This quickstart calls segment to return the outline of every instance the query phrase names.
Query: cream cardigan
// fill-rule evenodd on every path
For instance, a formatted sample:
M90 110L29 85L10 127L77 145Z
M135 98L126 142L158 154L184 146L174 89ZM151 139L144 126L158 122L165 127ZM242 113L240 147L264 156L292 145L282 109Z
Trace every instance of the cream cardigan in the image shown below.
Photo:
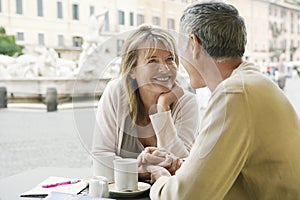
M196 96L189 92L185 92L183 96L176 102L175 102L171 111L159 113L149 116L157 138L157 147L163 147L179 157L184 157L188 156L189 152L196 137L198 127L198 123L200 116L198 112L198 106ZM93 139L93 147L92 152L114 152L120 157L121 147L124 132L128 134L131 127L127 125L131 123L125 123L129 115L127 98L126 96L125 89L120 79L116 79L109 82L105 89L103 94L100 99L96 115L96 120L97 124Z

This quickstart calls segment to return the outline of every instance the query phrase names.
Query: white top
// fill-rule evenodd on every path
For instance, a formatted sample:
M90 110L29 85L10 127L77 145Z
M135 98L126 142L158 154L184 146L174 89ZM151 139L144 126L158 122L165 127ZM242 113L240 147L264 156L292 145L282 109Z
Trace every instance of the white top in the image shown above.
M130 118L127 98L125 88L121 79L115 79L108 83L99 102L96 117L97 125L93 140L93 152L115 152L117 156L132 157L136 157L143 149L137 137L136 130L136 126L133 126ZM150 115L150 120L157 138L157 147L163 147L179 157L187 157L197 134L198 126L198 122L200 118L197 101L195 95L186 91L182 97L173 104L171 111L163 112ZM124 140L132 142L127 144ZM135 143L132 137L136 138Z

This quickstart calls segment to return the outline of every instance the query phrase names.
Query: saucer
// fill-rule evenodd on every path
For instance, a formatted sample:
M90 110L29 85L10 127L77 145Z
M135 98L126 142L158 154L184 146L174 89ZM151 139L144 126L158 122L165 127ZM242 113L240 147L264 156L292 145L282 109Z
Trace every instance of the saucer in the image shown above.
M130 192L124 191L119 191L115 189L115 183L109 184L109 192L111 197L117 197L115 198L121 197L119 198L126 197L135 197L140 195L149 190L151 186L150 184L142 182L138 182L138 189L134 191L128 191Z

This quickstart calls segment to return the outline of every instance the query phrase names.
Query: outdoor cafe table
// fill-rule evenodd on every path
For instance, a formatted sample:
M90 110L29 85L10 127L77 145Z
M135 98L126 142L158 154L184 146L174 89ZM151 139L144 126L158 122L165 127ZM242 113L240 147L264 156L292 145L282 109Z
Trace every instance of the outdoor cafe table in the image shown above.
M20 194L31 189L44 180L50 176L56 176L74 178L83 178L91 176L92 173L91 168L64 168L46 167L38 168L18 174L7 177L0 179L0 200L40 200L43 198L34 198L20 197ZM140 200L151 200L146 194L146 197L138 197L133 199ZM134 198L129 198L132 199Z

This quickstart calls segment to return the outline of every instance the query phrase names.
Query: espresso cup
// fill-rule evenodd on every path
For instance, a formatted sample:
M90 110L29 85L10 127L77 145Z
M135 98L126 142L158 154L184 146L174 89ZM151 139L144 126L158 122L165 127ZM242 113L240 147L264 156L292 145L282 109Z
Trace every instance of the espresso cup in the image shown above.
M91 178L89 182L89 196L93 197L94 198L100 197L99 196L99 180L95 179L96 178Z
M97 152L99 153L94 153L92 154L93 162L93 176L103 176L107 178L108 183L112 183L114 180L114 167L113 162L115 158L115 153L111 152Z
M107 198L109 197L109 191L107 178L102 176L95 176L97 177L92 177L89 182L89 196L93 197L94 198L102 197Z
M118 191L134 191L138 190L138 164L137 159L126 158L124 159L117 159L113 161L114 163L114 171L115 189Z

